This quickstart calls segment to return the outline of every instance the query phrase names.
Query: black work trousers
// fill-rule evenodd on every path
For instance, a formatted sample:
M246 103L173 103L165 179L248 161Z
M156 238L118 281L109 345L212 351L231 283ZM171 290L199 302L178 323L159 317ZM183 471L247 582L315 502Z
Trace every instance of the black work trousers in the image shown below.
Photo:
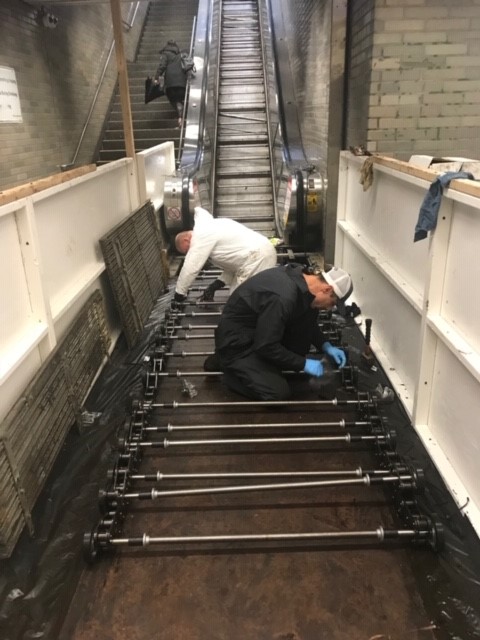
M232 390L251 399L271 401L288 399L291 394L290 387L285 379L277 368L257 355L253 353L223 366L224 375L223 379L226 385Z

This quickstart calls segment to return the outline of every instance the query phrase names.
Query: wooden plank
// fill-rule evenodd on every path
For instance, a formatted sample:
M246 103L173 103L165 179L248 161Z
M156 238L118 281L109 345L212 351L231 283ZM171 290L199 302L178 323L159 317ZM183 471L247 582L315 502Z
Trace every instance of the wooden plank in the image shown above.
M432 182L438 177L439 172L429 168L423 168L410 164L407 162L379 155L372 156L375 164L382 165L409 175ZM472 180L454 180L450 183L449 188L475 197L480 197L480 182Z
M96 164L89 164L43 178L15 187L0 192L0 206L34 194L51 187L58 185L96 170Z
M126 157L135 158L135 147L133 129L127 66L125 55L123 39L123 23L121 11L120 0L110 0L111 11L115 44L115 48L119 82L122 116L126 149Z

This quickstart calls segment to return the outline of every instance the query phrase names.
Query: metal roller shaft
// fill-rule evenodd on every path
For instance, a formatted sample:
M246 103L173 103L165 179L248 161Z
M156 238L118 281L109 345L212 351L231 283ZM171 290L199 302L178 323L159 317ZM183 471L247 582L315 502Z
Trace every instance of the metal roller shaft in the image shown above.
M284 533L229 535L197 536L173 536L154 537L146 534L138 538L110 538L107 543L111 545L141 546L145 547L151 544L192 543L227 542L255 542L278 541L313 540L351 540L358 539L383 541L388 538L401 538L405 539L418 537L418 533L414 529L392 530L386 530L380 525L376 530L364 531ZM425 536L430 532L425 531Z
M210 402L202 402L180 403L175 401L171 403L146 403L147 408L182 408L186 407L193 408L218 407L259 407L269 406L273 407L296 406L360 406L369 404L373 401L369 398L352 400L340 400L336 398L330 400L276 400L254 401Z
M182 440L174 441L166 439L157 442L133 441L130 444L134 446L147 447L151 447L155 448L160 447L167 448L173 446L181 447L186 446L236 445L241 444L291 443L336 442L345 442L349 444L354 442L371 441L381 441L386 439L386 436L378 435L353 436L348 433L344 436L294 437L270 438L213 439L201 440Z
M170 357L181 357L183 358L193 356L204 356L213 355L215 351L209 351L189 352L183 351L181 352L166 352L162 354L163 356Z
M149 372L149 375L153 376L162 377L184 377L207 376L218 376L223 375L223 371L186 371L176 370L178 371ZM303 371L294 371L289 370L285 371L281 371L283 375L298 375L303 377L309 375ZM343 370L331 370L331 375L341 374Z
M387 470L372 470L367 472L363 472L362 467L351 470L329 471L288 471L266 472L251 472L209 473L166 474L159 472L152 474L133 474L129 476L132 481L153 481L160 482L165 480L169 481L176 480L219 480L238 479L261 478L308 477L326 477L349 476L362 477L364 473L371 476L376 474L381 475L386 475L391 472ZM122 474L126 474L128 470L119 469L117 473Z
M186 333L182 336L174 335L167 333L164 337L165 339L172 340L179 340L202 339L214 339L214 333L206 334L195 334L189 335L191 334Z
M220 376L224 373L220 371L182 371L178 370L174 372L148 372L148 375L152 377L187 377L210 376Z
M176 325L167 326L165 327L166 331L175 331L182 330L180 331L193 330L204 330L215 329L217 325L208 324L204 325L200 324L174 324Z
M205 317L220 316L221 312L194 311L188 312L178 312L173 310L168 312L168 317L174 319L178 318L191 317ZM166 316L167 318L167 313Z
M208 430L233 430L265 428L305 428L318 427L322 428L339 427L343 429L353 427L372 427L371 421L347 421L343 420L329 422L279 423L260 423L222 424L188 425L173 425L170 423L165 426L146 426L142 431L149 432L168 431L166 432L183 431Z
M200 300L197 298L190 300L186 300L181 304L189 305L193 305L202 307L217 306L215 307L224 306L225 302L226 301L204 301Z
M194 489L181 489L161 491L154 489L148 492L125 493L120 496L126 499L155 499L164 497L234 493L265 491L288 490L311 488L321 488L362 485L366 486L370 486L372 482L370 476L366 475L361 478L333 480L325 480L306 482L245 485L222 486L216 487L205 487ZM398 483L412 480L412 475L396 476L378 477L373 480L377 483Z

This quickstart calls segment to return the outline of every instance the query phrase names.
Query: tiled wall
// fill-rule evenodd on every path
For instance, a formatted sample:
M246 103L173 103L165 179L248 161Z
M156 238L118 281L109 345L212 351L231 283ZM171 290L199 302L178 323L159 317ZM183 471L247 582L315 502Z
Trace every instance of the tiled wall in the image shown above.
M45 28L36 17L37 7L20 1L0 0L0 65L15 69L23 119L22 123L0 123L0 188L6 188L59 172L60 165L69 163L73 159L112 41L112 21L109 3L55 5L51 11L59 18L56 29ZM101 92L77 159L80 164L91 163L116 78L115 52L113 53ZM133 28L123 34L127 58L132 59L148 5L141 1ZM122 3L123 17L127 18L131 3Z

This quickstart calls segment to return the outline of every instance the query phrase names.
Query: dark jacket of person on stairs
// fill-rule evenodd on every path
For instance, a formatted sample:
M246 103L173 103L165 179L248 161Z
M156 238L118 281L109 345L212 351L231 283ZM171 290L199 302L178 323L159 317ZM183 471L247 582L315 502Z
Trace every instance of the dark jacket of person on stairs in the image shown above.
M161 58L155 76L155 81L158 82L160 77L164 75L164 86L166 95L171 105L176 111L178 118L178 126L181 126L184 106L187 81L187 75L184 71L182 66L180 49L174 40L169 40L165 46L160 50Z

